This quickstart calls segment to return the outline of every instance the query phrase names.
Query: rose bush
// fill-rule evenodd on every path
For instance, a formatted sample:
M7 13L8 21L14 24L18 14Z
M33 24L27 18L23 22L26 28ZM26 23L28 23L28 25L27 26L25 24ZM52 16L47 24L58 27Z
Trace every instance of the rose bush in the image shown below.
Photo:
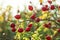
M1 28L0 26L0 36L1 40L60 40L60 16L59 12L60 10L60 6L58 5L52 5L52 4L54 0L50 1L51 0L46 1L48 2L50 6L46 5L43 5L43 4L42 0L40 0L40 5L41 3L42 7L40 10L34 9L36 8L32 6L34 5L28 5L28 8L30 11L31 12L27 11L27 13L25 8L25 11L21 12L20 12L18 8L17 13L13 18L11 15L11 12L10 11L12 7L10 6L7 7L6 11L4 11L0 17L0 22L1 20L0 24ZM6 18L6 12L9 12L7 17L9 18ZM31 4L32 4L32 3L31 2ZM8 9L8 10L7 11L7 9ZM53 11L53 12L52 13L52 11ZM14 18L14 21L13 19Z

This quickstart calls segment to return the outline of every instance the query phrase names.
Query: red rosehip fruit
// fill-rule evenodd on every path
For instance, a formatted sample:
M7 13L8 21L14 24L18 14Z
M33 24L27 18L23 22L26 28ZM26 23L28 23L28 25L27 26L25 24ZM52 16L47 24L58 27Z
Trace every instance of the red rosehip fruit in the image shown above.
M32 27L32 24L29 24L28 27Z
M60 29L58 29L59 34L60 33Z
M37 18L36 17L35 22L38 22L42 19Z
M19 28L18 31L18 32L22 33L24 31L23 28Z
M28 32L29 32L31 28L29 27L27 27L25 31Z
M47 23L49 24L44 24L44 27L49 28L51 28L51 23Z
M9 27L14 28L15 26L15 24L13 23L9 25L11 26Z
M46 11L46 7L42 7L42 11Z
M47 12L49 10L48 5L45 5Z
M55 8L54 4L53 6L52 4L50 7L51 10L54 10Z
M33 9L33 7L29 5L28 8L31 12Z
M17 30L14 28L12 28L12 32L15 32Z
M60 6L58 6L59 11L60 10Z
M60 22L60 19L58 19L57 22Z
M36 14L35 13L31 16L31 20L32 18L33 20L36 18Z
M51 23L50 22L47 24L51 26Z
M43 11L48 11L49 9L49 8L45 6L45 8L43 5L42 10Z
M21 15L16 15L15 17L16 19L20 19L21 17Z
M48 5L45 5L45 7L48 7Z
M48 34L46 37L47 40L51 40L51 38Z
M44 24L44 28L45 27L49 28L49 25L48 24Z
M50 0L47 1L49 2L47 3L52 4L52 1Z

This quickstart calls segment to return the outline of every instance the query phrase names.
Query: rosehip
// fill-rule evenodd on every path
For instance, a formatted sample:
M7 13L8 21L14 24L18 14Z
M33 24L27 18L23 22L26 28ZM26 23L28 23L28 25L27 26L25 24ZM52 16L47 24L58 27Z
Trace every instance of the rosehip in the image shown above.
M28 27L32 27L32 24L29 24Z
M16 15L15 17L16 19L20 19L22 17L20 15Z
M50 9L49 8L45 6L46 7L42 7L42 11L46 11Z
M15 32L17 30L14 28L12 28L12 32Z
M48 24L44 24L44 27L49 28L51 27L51 24L49 22Z
M48 34L46 37L47 40L51 40L51 38Z
M15 27L15 24L13 23L9 26L13 28Z
M47 12L49 10L48 5L45 5Z
M52 1L48 0L48 3L51 4L52 4Z
M53 5L51 5L50 9L53 10L55 9L55 6Z
M50 22L47 24L51 26L51 23Z
M31 16L31 20L32 18L33 20L36 18L36 14L34 14Z
M18 32L22 33L23 32L23 28L19 28L18 31Z
M42 19L37 18L36 17L35 22L38 22Z
M29 32L31 28L29 27L27 27L25 31L28 32Z
M33 9L33 7L29 5L28 8L31 12Z
M58 32L60 32L60 29L58 29Z
M57 22L60 22L60 19L58 19Z
M45 7L48 7L48 5L45 5Z
M58 6L59 11L60 10L60 6Z

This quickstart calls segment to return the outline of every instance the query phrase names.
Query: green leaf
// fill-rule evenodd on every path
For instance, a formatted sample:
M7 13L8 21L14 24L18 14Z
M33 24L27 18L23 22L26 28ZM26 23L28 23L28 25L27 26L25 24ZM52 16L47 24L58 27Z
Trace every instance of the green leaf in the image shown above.
M24 23L23 21L24 27L25 30L27 26L27 24L26 20Z
M42 15L42 11L40 10L39 9L36 15L38 17Z

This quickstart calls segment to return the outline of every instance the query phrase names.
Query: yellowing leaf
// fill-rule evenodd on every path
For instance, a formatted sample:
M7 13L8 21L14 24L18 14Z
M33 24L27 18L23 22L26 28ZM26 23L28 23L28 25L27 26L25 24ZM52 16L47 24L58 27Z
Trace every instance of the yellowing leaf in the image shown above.
M29 38L24 37L23 39L25 40L29 40Z
M8 20L11 21L12 19L12 15L10 13L8 16Z
M1 14L0 16L0 22L3 22L4 20L3 16Z
M41 19L46 19L47 18L47 14L42 14L44 15L38 17Z
M6 9L6 11L12 10L10 9L12 8L9 4Z
M47 11L42 11L42 15L38 17L42 19L50 18L51 17L49 12Z
M24 16L29 19L30 17L27 15Z
M36 37L37 35L38 34L33 34L32 37Z
M54 36L57 32L58 31L54 31Z
M44 31L45 32L49 29L47 28L45 28Z
M14 38L15 39L19 39L20 40L20 34L21 33L17 32Z

